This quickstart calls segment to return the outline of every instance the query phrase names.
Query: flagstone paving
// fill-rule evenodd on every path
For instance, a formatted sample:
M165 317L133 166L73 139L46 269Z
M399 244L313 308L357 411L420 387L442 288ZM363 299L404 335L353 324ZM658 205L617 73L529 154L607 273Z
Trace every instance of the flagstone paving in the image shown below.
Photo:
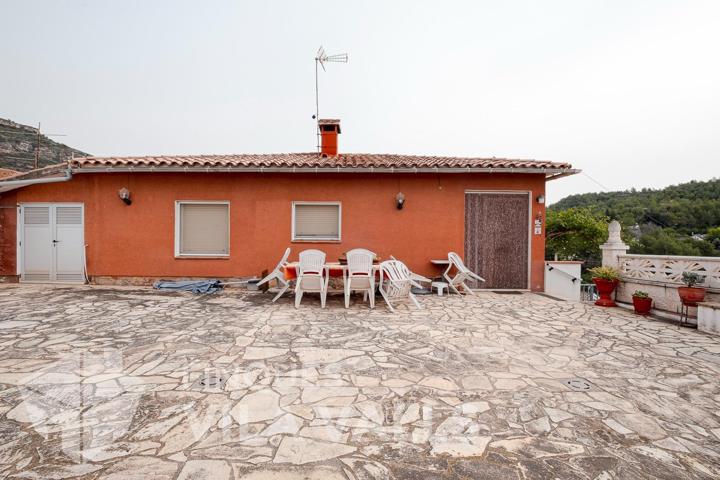
M535 294L506 295L484 292L474 297L422 296L423 310L400 307L394 315L380 304L372 311L359 301L345 311L339 298L331 297L324 311L311 295L297 311L287 297L272 305L270 295L232 290L205 296L136 288L65 287L5 285L0 286L0 477L40 479L342 479L346 480L486 478L493 479L683 479L720 477L720 343L717 338L617 309L557 301Z

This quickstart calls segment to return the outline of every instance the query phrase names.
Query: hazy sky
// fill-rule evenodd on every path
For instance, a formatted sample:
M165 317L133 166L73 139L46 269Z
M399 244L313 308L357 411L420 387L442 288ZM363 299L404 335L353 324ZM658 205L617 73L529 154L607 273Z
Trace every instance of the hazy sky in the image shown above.
M42 123L44 131L68 134L59 141L97 155L179 154L314 151L314 55L321 43L329 53L349 52L349 64L331 64L320 79L320 116L342 118L341 151L530 158L570 162L608 189L659 187L687 180L720 177L720 0L518 1L206 1L0 0L0 116L28 124ZM583 173L548 184L550 203L572 193L602 189Z

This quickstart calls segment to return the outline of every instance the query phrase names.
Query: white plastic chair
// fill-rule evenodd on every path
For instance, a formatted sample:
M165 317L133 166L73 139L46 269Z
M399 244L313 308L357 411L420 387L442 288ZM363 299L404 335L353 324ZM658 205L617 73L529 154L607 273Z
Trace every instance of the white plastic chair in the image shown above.
M486 280L468 269L458 254L454 252L449 252L448 257L449 263L448 267L443 274L443 278L447 281L449 288L453 290L456 294L461 294L458 289L459 285L463 287L463 290L466 294L475 295L465 282L468 280L474 280L482 282ZM454 267L457 272L454 277L450 277L449 273Z
M346 253L347 261L347 272L344 279L345 308L349 308L350 295L352 291L363 291L364 295L363 300L369 297L370 309L374 308L375 285L375 281L373 269L373 261L375 257L374 253L365 249L353 249Z
M287 248L282 258L273 271L261 280L258 284L259 286L272 280L275 279L280 290L273 299L272 302L274 302L284 294L289 287L290 283L285 279L284 268L287 264L287 260L292 249Z
M421 288L419 284L411 279L411 273L405 264L397 260L390 260L380 263L380 279L379 290L381 294L391 311L395 311L391 302L400 299L409 298L415 305L418 309L422 309L422 307L411 290L413 286Z
M418 283L432 283L432 280L428 278L410 271L410 276L412 280ZM395 256L390 255L390 259L393 260L397 260Z
M325 264L326 254L319 250L311 249L300 252L299 257L299 263L297 269L297 278L295 290L295 308L299 307L302 297L305 292L320 292L321 308L325 307L327 291Z

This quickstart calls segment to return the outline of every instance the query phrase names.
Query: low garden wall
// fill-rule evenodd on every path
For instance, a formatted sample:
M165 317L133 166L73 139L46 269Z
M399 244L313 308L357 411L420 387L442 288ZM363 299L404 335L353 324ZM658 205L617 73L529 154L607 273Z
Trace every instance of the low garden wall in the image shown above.
M632 294L637 290L646 291L653 299L653 305L655 309L676 313L680 312L681 302L677 292L678 287L683 287L682 278L683 272L693 272L706 276L703 284L697 285L707 290L705 301L710 302L720 302L720 257L695 257L652 255L619 254L617 258L617 266L621 275L621 281L616 291L616 299L621 302L632 303ZM697 316L697 308L690 308L690 316Z

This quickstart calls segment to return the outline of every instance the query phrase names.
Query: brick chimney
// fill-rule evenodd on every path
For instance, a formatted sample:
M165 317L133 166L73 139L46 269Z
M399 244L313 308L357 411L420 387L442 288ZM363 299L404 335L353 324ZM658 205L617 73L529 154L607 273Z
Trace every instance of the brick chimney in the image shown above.
M319 119L318 124L321 137L321 155L330 156L336 156L338 153L338 136L341 132L339 119Z

